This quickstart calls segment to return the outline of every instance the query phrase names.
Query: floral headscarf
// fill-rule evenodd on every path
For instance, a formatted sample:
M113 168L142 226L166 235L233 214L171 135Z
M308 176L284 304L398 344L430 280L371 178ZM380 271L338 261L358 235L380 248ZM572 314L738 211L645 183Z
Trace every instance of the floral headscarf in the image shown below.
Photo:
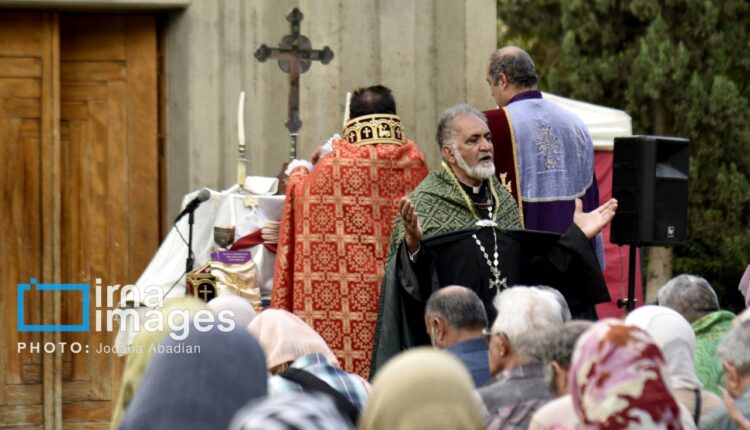
M627 325L617 320L605 320L597 323L580 338L574 352L570 373L570 384L573 403L584 429L669 429L682 429L679 406L669 390L665 377L665 361L659 348L646 332L636 327Z

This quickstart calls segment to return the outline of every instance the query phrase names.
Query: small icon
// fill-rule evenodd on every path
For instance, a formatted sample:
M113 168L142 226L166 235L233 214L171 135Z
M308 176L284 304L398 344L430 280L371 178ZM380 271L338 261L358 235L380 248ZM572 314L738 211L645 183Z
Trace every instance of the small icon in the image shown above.
M675 227L673 226L668 226L667 229L667 237L670 238L674 238L675 231Z
M31 277L29 284L17 284L17 328L18 332L51 332L55 331L64 332L85 332L89 331L89 306L90 300L88 284L37 284L36 279ZM24 298L25 292L34 290L43 291L81 291L82 294L81 298L82 320L81 324L56 324L52 325L34 324L25 324L24 305Z

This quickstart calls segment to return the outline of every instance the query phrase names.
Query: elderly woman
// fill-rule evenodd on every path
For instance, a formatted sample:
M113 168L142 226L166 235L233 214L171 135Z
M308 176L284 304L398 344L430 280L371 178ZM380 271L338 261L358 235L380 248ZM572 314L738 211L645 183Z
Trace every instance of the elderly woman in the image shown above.
M484 428L484 417L481 410L481 401L476 395L471 377L463 364L451 354L429 348L416 348L398 355L388 362L375 376L372 394L358 427L361 430L478 430Z
M176 340L168 335L162 343L166 350L182 348L185 352L161 353L155 354L122 420L119 430L183 430L226 429L233 416L248 402L264 397L267 392L267 374L263 353L256 339L241 329L224 332L215 328L203 331L192 325L186 339Z
M267 309L256 316L248 326L248 330L257 338L266 354L266 359L269 372L273 375L269 380L269 392L271 396L288 391L325 393L333 399L340 411L355 423L360 411L367 401L369 384L357 375L348 373L341 369L336 357L320 335L296 315L280 309Z
M223 312L235 322L236 327L245 328L254 319L257 314L252 305L245 298L235 295L228 294L215 297L207 303L208 308L216 315L218 316Z
M696 342L694 333L688 321L674 310L661 306L644 306L630 313L625 320L626 323L639 327L648 332L660 348L667 364L667 380L675 398L689 410L697 426L702 416L715 409L721 405L721 399L713 393L701 389L702 385L697 377L693 360Z
M712 430L741 428L743 429L750 428L749 416L750 418L750 321L745 321L732 328L720 342L718 348L718 357L723 366L726 389L725 399L730 411L722 407L705 417L700 427L701 429Z
M630 430L641 429L696 429L688 411L673 396L666 381L665 361L659 348L648 334L638 327L627 325L617 320L610 319L599 322L581 336L576 345L570 370L569 386L573 408L577 417L577 422L560 421L540 428L563 430L578 428Z
M544 360L546 373L550 389L557 398L547 403L538 410L532 417L529 428L531 430L549 429L552 424L576 426L578 419L574 409L569 391L569 371L575 344L582 334L593 326L593 322L587 321L575 320L566 322L559 330L549 335L546 341L546 348Z
M570 379L573 403L583 426L595 428L629 428L680 429L690 425L691 421L682 419L679 404L673 396L665 379L665 361L659 348L646 332L636 327L610 320L598 323L580 338L574 353Z
M722 368L716 357L716 351L719 340L730 328L735 315L728 311L720 309L717 295L706 279L695 275L682 274L672 279L658 290L658 304L673 309L682 315L691 325L696 335L696 347L695 360L696 374L706 390L719 394L718 388L722 383Z
M156 330L142 330L134 340L126 359L119 396L116 404L111 423L111 430L118 429L125 412L129 405L135 392L139 387L142 381L143 375L154 357L156 348L167 336L170 332L170 324L155 324ZM176 312L172 319L174 327L184 327L184 311L191 319L201 311L209 312L206 303L190 296L177 298L166 301L164 307L160 309L162 321L167 321L171 313Z
M545 380L545 374L541 354L544 349L547 336L557 330L563 323L563 314L561 306L554 295L548 291L532 287L515 287L506 290L496 297L494 303L498 313L489 334L489 369L494 378L478 390L491 417L490 428L519 428L526 429L534 412L553 397Z

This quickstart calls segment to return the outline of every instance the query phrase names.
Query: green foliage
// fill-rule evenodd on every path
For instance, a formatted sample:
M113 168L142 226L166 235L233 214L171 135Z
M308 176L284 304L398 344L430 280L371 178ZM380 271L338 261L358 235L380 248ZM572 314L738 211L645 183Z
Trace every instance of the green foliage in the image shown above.
M498 18L506 32L500 35L498 45L519 44L535 58L543 90L569 97L623 109L633 117L634 134L660 134L686 137L691 140L690 193L688 245L675 249L675 272L690 272L706 277L722 297L724 303L736 308L736 286L750 258L750 101L750 1L738 0L498 0Z

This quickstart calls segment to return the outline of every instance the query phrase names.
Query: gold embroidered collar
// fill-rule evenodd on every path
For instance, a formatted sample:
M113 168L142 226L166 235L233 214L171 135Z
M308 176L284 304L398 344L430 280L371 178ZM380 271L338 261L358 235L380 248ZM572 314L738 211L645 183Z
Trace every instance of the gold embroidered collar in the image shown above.
M359 146L384 143L402 145L407 142L403 134L400 118L398 116L389 114L374 114L358 117L350 120L345 126L344 131L343 138L355 146Z

